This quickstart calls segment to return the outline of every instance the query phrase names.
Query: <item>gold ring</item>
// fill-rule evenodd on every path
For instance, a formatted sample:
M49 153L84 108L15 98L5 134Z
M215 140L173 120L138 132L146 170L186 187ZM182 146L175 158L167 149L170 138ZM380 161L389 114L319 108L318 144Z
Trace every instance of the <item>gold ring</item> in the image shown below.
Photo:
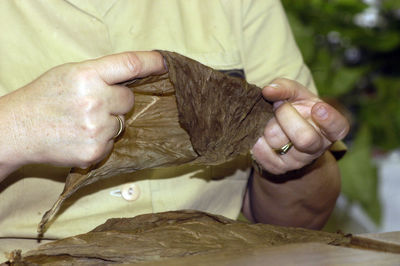
M283 155L287 153L293 145L290 141L289 143L288 143L280 148L278 149L274 149L275 152L280 155Z
M118 120L119 126L119 128L117 132L114 136L113 139L117 139L121 134L124 130L125 127L124 122L124 118L123 120L122 116L118 115L114 115L114 117Z

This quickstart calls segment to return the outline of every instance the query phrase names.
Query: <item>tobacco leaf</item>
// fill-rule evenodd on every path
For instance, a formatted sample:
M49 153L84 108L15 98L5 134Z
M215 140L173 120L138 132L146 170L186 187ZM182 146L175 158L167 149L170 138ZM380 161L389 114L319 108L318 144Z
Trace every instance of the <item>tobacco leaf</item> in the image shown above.
M154 262L161 263L166 259L202 255L210 256L224 252L231 255L244 250L254 250L269 247L297 243L315 242L324 244L347 246L351 243L351 236L298 228L283 227L265 224L252 224L232 220L222 216L196 211L186 210L140 215L133 218L114 218L108 220L88 233L74 236L41 245L36 250L32 250L22 255L15 251L10 259L16 265L100 265L118 263L127 263Z
M229 76L193 60L176 53L165 51L159 51L165 59L168 69L168 73L158 76L153 76L128 82L124 84L130 87L135 95L135 104L132 112L126 115L126 127L120 139L115 143L113 151L108 158L88 170L72 169L66 180L64 190L50 210L45 213L38 227L39 234L43 233L48 222L57 212L64 201L80 188L104 178L109 178L118 174L129 173L148 168L174 166L188 163L192 164L215 165L228 161L240 155L247 154L262 133L266 124L273 114L271 104L263 99L260 87L247 83L244 79Z

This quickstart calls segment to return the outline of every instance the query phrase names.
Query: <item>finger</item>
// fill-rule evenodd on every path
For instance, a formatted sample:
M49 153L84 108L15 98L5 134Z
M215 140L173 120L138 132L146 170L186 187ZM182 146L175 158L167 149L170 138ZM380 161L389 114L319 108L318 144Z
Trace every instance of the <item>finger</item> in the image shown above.
M314 157L308 154L301 153L293 148L289 153L283 155L279 155L272 149L264 138L260 137L252 149L252 153L255 160L266 170L271 173L276 175L285 173L292 170L301 168L306 165L314 159Z
M110 152L111 153L114 146L114 140L112 139L110 140L106 143L106 144L104 148L104 151L101 157L98 157L100 158L93 163L94 164L100 162L109 156Z
M282 159L278 157L274 151L269 145L266 141L264 137L260 137L252 149L252 154L254 158L263 168L264 169L273 174L282 174L286 172L286 170L287 172L286 165Z
M110 112L110 114L118 115L122 115L127 113L133 108L134 102L134 94L131 89L128 88L124 86L116 85L112 85L109 91L110 95L107 99Z
M89 155L88 154L88 150L82 149L80 153L83 158L75 163L73 164L77 167L84 169L88 168L107 158L112 151L114 145L114 141L115 140L111 139L104 143L104 146L95 148L97 154L93 155ZM91 154L91 152L89 152L89 154Z
M120 136L121 134L125 129L125 119L123 115L110 115L107 120L106 124L104 126L104 132L102 136L101 135L101 139L106 141L113 140L114 140Z
M318 133L316 129L305 119L301 115L290 103L286 102L275 111L275 116L278 122L282 129L294 145L296 149L302 152L309 153L315 153L319 151L324 145L322 136Z
M165 73L166 71L164 60L161 54L154 51L148 52L127 52L105 56L91 61L90 62L97 71L101 78L108 84L116 84L136 78Z
M270 84L263 88L262 92L265 99L269 101L273 101L273 102L285 100L293 101L298 100L307 99L311 97L316 98L314 94L298 82L292 80L281 78L273 80Z
M327 103L322 102L314 105L311 110L311 114L314 121L319 127L323 135L332 142L338 140L343 139L347 134L349 130L349 123L347 119L338 111Z
M272 149L279 149L290 141L286 135L283 131L281 127L278 123L275 117L272 117L268 122L265 128L264 132L264 136L266 141Z

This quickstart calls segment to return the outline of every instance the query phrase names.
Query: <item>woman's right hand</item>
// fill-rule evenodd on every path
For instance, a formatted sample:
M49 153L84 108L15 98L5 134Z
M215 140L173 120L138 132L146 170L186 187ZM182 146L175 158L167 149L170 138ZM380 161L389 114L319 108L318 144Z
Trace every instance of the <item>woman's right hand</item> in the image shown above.
M70 63L54 67L35 80L23 87L0 98L0 180L20 166L30 163L47 163L60 166L85 168L103 159L111 152L116 134L120 126L115 116L123 115L130 111L134 103L134 97L132 92L129 88L116 84L136 78L166 72L162 56L157 52L126 52L77 63Z

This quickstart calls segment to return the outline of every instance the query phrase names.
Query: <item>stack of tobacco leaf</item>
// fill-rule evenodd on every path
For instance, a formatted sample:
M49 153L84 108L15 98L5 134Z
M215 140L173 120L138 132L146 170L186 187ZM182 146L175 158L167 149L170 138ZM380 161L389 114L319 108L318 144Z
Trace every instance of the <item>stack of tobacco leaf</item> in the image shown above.
M264 224L252 224L231 220L221 216L195 211L176 211L141 215L133 218L118 218L110 219L90 232L41 245L37 250L33 250L21 255L20 251L13 252L9 259L9 263L13 265L103 265L127 263L154 262L161 266L163 260L201 255L211 255L223 252L227 255L249 250L295 243L305 243L310 242L333 245L348 246L351 241L351 237L325 232L296 228L282 227Z
M67 178L65 187L59 198L53 206L44 216L38 228L40 234L44 232L47 223L57 212L64 201L80 188L96 181L119 174L132 172L147 168L171 166L188 163L195 164L219 164L248 152L262 133L267 122L272 116L271 104L263 99L260 88L247 83L244 79L229 76L183 56L172 52L160 51L165 59L169 72L163 75L149 77L124 84L130 86L135 93L135 105L133 111L126 116L126 128L122 136L115 144L114 149L108 158L89 170L73 169Z

